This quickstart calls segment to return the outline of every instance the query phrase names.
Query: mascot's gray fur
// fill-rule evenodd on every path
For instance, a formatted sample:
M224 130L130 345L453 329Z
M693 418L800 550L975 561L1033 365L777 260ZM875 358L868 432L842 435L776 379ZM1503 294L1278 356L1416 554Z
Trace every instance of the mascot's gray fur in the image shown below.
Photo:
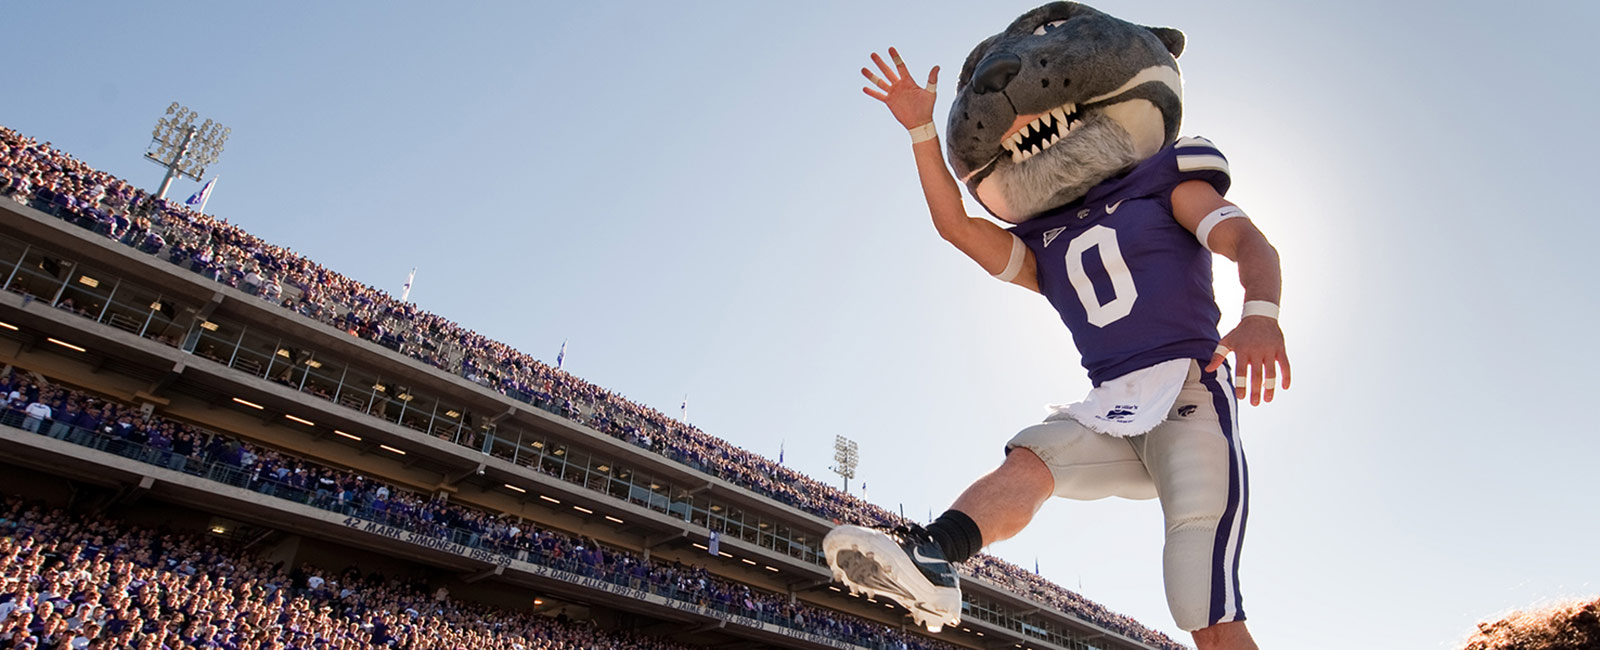
M1184 46L1184 35L1175 29L1138 26L1074 2L1056 2L1025 13L1000 33L983 40L969 55L961 72L947 130L948 158L956 174L988 211L1007 222L1020 223L1050 209L1071 203L1097 184L1136 165L1176 139L1182 112L1181 80L1176 60Z

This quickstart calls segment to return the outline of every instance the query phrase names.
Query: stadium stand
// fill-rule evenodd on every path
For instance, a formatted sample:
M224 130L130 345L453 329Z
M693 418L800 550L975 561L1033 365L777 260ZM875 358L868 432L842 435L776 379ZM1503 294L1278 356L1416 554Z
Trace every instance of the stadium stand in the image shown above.
M786 598L715 577L702 568L651 560L586 539L412 492L363 475L327 467L237 439L162 418L140 414L133 408L48 383L19 378L0 378L0 391L11 406L0 414L0 423L199 477L472 548L488 550L526 561L739 615L847 641L866 648L951 649L947 644L910 638L900 632L851 616L787 602Z
M54 242L0 236L6 290L21 296L21 309L36 301L274 383L300 400L310 396L352 411L694 524L717 534L819 566L819 534L834 522L898 525L900 518L758 455L738 448L373 288L341 276L285 248L273 246L224 221L151 198L133 186L15 132L0 128L0 195L150 257L227 287L210 297L172 289L174 283L119 267L120 262L56 253L84 243L53 232ZM1021 568L982 555L964 567L972 584L964 614L1041 641L1067 645L1102 636L1137 647L1181 648L1169 638ZM471 409L459 386L407 367L398 372L374 349L398 354L492 392L670 462L641 461L615 444L548 434L538 417ZM309 325L297 325L270 315L238 317L219 307L226 297L257 298L261 308L302 315ZM1041 623L1031 611L1050 609L1086 626L1088 634ZM708 488L727 483L793 509L773 508ZM163 445L189 445L175 423L173 431L140 432ZM333 342L315 322L376 347ZM285 466L270 449L255 455L276 472ZM350 492L335 477L331 494ZM427 507L407 504L408 512L428 512Z
M575 648L616 648L624 650L681 650L685 645L605 630L555 617L499 609L439 596L437 591L360 571L324 572L265 562L225 541L196 534L144 528L113 520L83 518L8 496L0 507L0 557L7 585L0 597L0 648L351 648L362 647L551 650Z

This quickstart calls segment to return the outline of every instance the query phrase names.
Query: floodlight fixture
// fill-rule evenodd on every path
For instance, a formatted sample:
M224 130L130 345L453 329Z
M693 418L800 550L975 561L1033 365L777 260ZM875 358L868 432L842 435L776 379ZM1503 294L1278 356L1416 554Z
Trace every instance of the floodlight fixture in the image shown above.
M217 160L231 131L213 120L205 119L198 128L194 124L198 113L173 101L166 111L166 115L160 119L152 133L152 141L144 157L168 169L157 193L157 198L164 198L173 180L182 175L197 181L203 179L207 167Z
M844 491L848 494L848 484L850 479L855 477L859 459L858 454L858 446L856 442L841 435L836 435L834 446L835 453L834 458L835 464L831 469L844 478Z

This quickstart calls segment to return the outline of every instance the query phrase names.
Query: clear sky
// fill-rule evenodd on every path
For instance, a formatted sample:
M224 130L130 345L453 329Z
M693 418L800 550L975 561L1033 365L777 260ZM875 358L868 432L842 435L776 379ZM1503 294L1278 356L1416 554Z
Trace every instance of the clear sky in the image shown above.
M415 302L549 361L566 339L568 370L673 415L687 394L692 422L727 439L827 479L834 434L856 438L870 500L919 519L942 510L968 482L999 463L1006 438L1089 388L1065 329L1042 298L992 280L932 232L915 179L908 138L883 107L861 93L858 70L871 51L897 45L920 75L937 62L953 77L970 47L1030 7L1030 2L770 3L0 2L5 56L0 122L150 188L162 171L141 158L154 122L174 100L232 128L208 210L351 276L396 292L416 265ZM1600 5L1592 2L1223 2L1103 0L1095 6L1126 19L1187 31L1185 134L1208 136L1231 158L1232 192L1283 254L1283 319L1297 381L1274 403L1242 414L1254 491L1242 573L1250 625L1265 648L1455 648L1477 619L1548 599L1600 594L1596 403L1597 226L1588 193L1597 178L1595 108L1600 96L1591 43ZM1160 589L1161 514L1154 502L1054 502L1023 535L990 550L1178 637ZM1217 273L1226 329L1234 324L1242 294L1225 262ZM199 184L182 180L172 194L187 197Z

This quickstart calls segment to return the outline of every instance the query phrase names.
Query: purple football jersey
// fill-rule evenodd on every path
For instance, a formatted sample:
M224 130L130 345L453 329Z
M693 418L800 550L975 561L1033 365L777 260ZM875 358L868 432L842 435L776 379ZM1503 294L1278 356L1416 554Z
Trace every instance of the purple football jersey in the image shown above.
M1220 340L1217 328L1220 314L1212 288L1212 254L1172 216L1171 191L1181 182L1198 179L1209 182L1223 195L1230 183L1225 157L1203 138L1182 138L1127 172L1091 188L1081 200L1045 213L1011 229L1035 253L1040 292L1051 302L1069 329L1094 385L1167 360L1189 358L1208 362Z

